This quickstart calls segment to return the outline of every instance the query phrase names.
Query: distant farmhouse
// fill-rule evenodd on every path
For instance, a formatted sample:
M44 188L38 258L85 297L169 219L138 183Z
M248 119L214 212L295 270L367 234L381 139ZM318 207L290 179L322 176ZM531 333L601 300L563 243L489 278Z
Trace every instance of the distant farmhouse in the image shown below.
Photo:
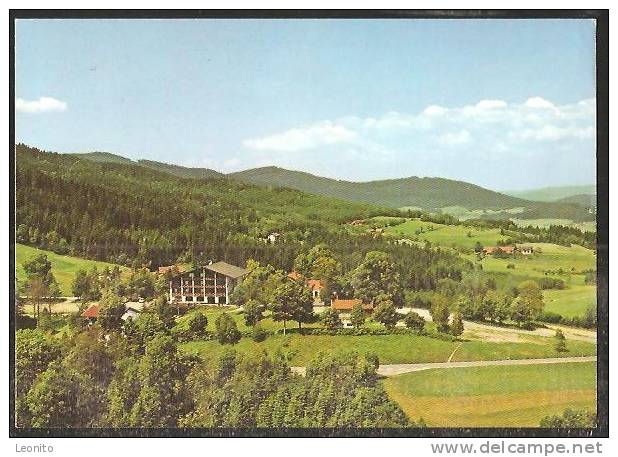
M530 255L534 253L533 247L531 246L522 246L518 248L520 253L524 255Z
M359 299L334 299L331 303L331 308L336 311L340 312L347 313L351 312L354 306L361 304L362 308L365 312L369 312L373 311L373 304L365 304Z
M140 315L143 309L143 303L135 302L126 302L125 305L125 311L121 318L124 322L125 321L130 318L135 321ZM94 323L98 319L100 310L100 304L91 304L88 308L81 313L81 317L87 318L90 323Z
M91 322L95 322L98 317L100 306L99 304L92 304L85 310L81 313L81 317L83 317L87 319Z
M325 306L321 296L322 291L325 286L322 280L316 279L309 279L305 281L307 286L311 290L314 301L314 306ZM293 271L288 274L288 278L297 281L304 277L296 271Z
M520 253L524 255L530 255L534 253L533 246L524 246L508 245L506 246L489 246L483 248L482 253L488 255L495 254L499 252L510 255L516 253Z
M158 269L158 273L164 275L168 273L170 273L173 275L186 271L186 268L182 265L171 265L169 266L160 266Z
M278 241L281 236L281 234L276 232L272 232L266 237L266 241L272 244L274 244Z
M248 273L246 269L223 262L217 262L212 264L199 267L192 270L178 273L171 277L169 281L169 299L170 303L186 303L228 305L230 302L229 296L240 279Z
M315 302L322 302L321 296L321 292L324 287L324 285L321 280L315 279L311 279L307 281L307 286L311 289L313 298Z
M495 254L499 252L501 252L505 254L512 254L517 250L516 246L492 246L484 247L483 249L483 253L487 255Z

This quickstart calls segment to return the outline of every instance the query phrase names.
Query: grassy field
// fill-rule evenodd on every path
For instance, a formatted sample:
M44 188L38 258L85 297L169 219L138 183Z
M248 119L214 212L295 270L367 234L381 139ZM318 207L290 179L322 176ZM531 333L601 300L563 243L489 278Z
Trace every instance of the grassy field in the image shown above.
M574 317L583 315L588 308L596 304L597 293L596 286L592 285L572 285L569 289L563 290L548 290L544 291L545 310L557 313L565 317Z
M385 233L401 237L421 240L447 247L461 247L469 249L473 249L476 243L479 242L483 245L496 245L499 239L505 239L500 233L500 229L484 229L453 225L438 224L430 222L425 222L418 219L410 219L403 223L395 226L386 227Z
M545 228L551 225L560 225L574 227L579 229L583 231L587 231L592 232L596 231L596 222L584 222L576 223L569 219L526 219L510 218L514 223L520 227L532 226L541 227Z
M567 408L588 408L594 412L596 404L596 363L591 362L545 365L477 367L430 370L405 374L385 379L384 385L390 397L398 402L412 420L423 418L428 426L441 427L536 427L545 415L561 414Z
M484 272L495 274L498 283L503 287L511 287L526 279L549 277L561 279L565 282L566 288L562 290L544 290L545 310L558 313L565 317L581 316L587 308L596 302L596 285L584 285L584 275L578 273L587 270L596 270L596 256L594 251L577 245L569 247L546 243L533 243L532 245L537 253L531 256L521 256L503 259L487 256L481 261ZM473 261L475 256L471 255L466 257ZM514 265L513 270L506 267L510 264Z
M250 354L265 350L270 353L280 351L288 356L291 364L295 366L303 366L319 352L329 352L338 353L355 350L361 353L376 353L382 364L440 362L446 362L459 343L415 335L366 335L360 336L338 335L334 336L322 335L305 335L291 334L284 336L279 334L270 337L262 343L257 343L249 338L243 338L234 348L240 352ZM464 342L454 355L453 361L465 361L554 357L565 356L583 356L596 354L596 345L578 341L568 341L567 346L569 352L559 354L553 349L553 338L531 337L530 341L521 343L472 341ZM205 357L217 356L225 347L215 341L200 341L185 342L181 347L185 352Z
M525 207L518 207L502 210L480 209L472 210L468 210L467 208L459 206L448 206L440 209L442 213L448 214L456 217L461 220L465 220L475 218L480 218L485 215L494 215L502 213L505 213L514 215L519 214L525 211Z
M596 300L596 287L584 285L584 275L580 273L586 270L596 270L596 255L594 250L575 245L569 247L546 243L526 243L534 247L536 254L529 256L518 256L506 258L484 257L479 263L474 253L461 255L466 258L481 264L484 272L494 275L499 286L503 288L512 288L527 279L543 278L547 276L562 279L567 287L563 290L555 290L545 291L546 310L558 313L566 317L581 316ZM385 233L397 236L420 240L427 240L442 246L472 249L478 241L484 246L495 245L502 237L498 229L480 229L423 222L417 219L411 219L401 224L385 228Z
M39 249L20 244L15 244L16 274L18 281L24 281L26 278L22 265L26 261L42 253L46 254L52 265L52 271L62 291L63 295L68 296L72 295L71 286L74 277L77 271L81 269L90 270L95 266L100 270L106 266L111 269L116 265L112 264L63 255L59 255L53 252ZM125 269L125 267L120 268Z
M529 243L537 253L530 256L520 256L502 259L491 256L487 256L482 260L483 270L489 272L500 272L537 277L543 277L547 271L556 272L561 268L564 274L560 275L553 273L549 276L560 277L567 282L570 275L572 281L583 280L583 276L571 273L596 269L596 256L593 250L575 245L569 247L546 243ZM516 267L511 270L506 268L510 263Z

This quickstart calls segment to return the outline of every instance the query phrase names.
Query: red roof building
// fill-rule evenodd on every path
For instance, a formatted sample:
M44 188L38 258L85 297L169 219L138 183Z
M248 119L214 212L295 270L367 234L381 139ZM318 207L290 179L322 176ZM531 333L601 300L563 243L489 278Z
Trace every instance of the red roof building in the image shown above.
M302 279L302 275L295 271L291 271L287 276L289 276L287 277L295 281L300 279L301 277Z
M81 317L93 319L95 319L98 317L98 313L100 308L100 304L91 304L86 310L82 312Z
M331 303L331 308L337 311L351 311L356 304L362 304L363 310L368 311L373 310L373 304L365 304L359 299L334 299Z
M487 247L483 248L483 253L488 254L492 254L496 253L499 250L506 254L512 254L517 250L516 246L489 246L491 247Z
M181 265L171 265L169 266L160 266L158 269L158 273L161 274L166 274L167 272L171 272L174 274L181 273L185 271L185 268Z

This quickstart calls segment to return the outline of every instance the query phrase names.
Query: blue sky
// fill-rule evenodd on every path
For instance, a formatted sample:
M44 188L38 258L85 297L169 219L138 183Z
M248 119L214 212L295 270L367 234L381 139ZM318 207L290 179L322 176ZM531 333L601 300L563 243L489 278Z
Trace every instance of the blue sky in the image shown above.
M191 166L209 167L226 172L273 164L340 179L365 180L411 176L438 176L463 180L495 189L522 189L553 185L587 184L595 181L595 118L594 21L587 20L46 20L19 20L16 29L16 140L56 152L108 151L135 159L142 158Z

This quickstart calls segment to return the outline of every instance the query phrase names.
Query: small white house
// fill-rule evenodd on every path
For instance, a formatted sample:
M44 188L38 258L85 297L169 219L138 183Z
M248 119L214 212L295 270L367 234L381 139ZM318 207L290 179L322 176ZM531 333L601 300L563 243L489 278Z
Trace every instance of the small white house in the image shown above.
M269 243L274 244L276 243L281 235L279 233L273 232L268 235L267 238L266 238Z
M530 255L534 253L533 247L531 246L520 246L519 249L520 253L524 255Z
M140 311L132 307L127 306L125 312L121 317L122 320L125 321L130 318L133 320L135 320L139 317L140 313Z

